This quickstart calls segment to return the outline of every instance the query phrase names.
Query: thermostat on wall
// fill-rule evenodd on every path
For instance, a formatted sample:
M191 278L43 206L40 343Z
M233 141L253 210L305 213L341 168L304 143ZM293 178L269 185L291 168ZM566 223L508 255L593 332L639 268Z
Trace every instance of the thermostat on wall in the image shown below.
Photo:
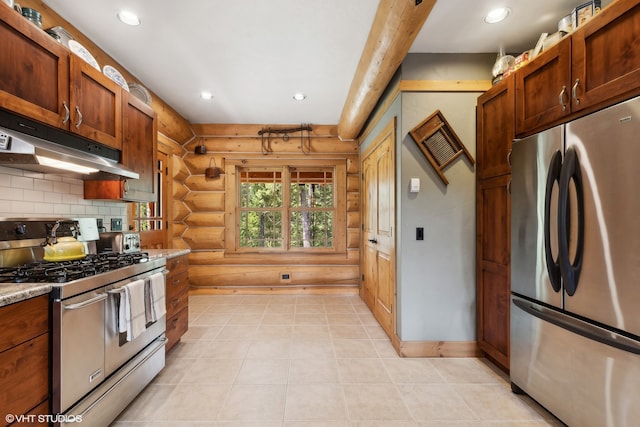
M411 178L410 183L410 192L413 193L418 193L420 189L420 179L418 178Z

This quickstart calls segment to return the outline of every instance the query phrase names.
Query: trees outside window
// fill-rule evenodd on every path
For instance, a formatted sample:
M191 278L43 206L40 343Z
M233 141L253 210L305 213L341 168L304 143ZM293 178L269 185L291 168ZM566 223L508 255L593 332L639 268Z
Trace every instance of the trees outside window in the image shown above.
M235 177L235 202L233 208L227 210L235 219L236 226L233 234L235 250L239 252L261 251L284 252L310 251L333 252L344 249L343 239L335 237L345 234L345 188L337 189L336 184L345 182L346 168L333 161L321 163L307 161L299 165L285 165L264 161L244 161L237 165L228 161L233 169L230 175Z

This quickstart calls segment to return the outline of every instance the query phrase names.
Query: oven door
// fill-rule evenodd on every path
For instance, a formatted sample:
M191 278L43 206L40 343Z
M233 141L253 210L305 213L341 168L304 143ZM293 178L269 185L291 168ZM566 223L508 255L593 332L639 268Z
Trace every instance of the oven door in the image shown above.
M105 350L104 339L105 305L108 295L102 287L98 289L64 300L55 300L53 304L56 324L62 325L57 333L61 335L54 340L54 346L60 345L59 349L54 349L53 355L54 361L53 383L59 392L52 395L60 397L54 400L54 413L63 412L105 379Z
M131 341L126 341L126 333L119 333L118 322L118 315L121 298L124 294L122 287L136 280L144 279L157 272L166 272L164 267L157 269L112 284L107 287L107 291L105 333L105 375L109 376L160 336L165 333L166 316L162 316L161 318L154 322L146 324L146 330Z

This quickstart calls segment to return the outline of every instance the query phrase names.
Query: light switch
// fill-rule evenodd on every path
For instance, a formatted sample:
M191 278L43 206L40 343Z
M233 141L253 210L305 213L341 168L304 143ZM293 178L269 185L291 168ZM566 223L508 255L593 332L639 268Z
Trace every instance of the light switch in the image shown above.
M420 179L418 178L411 178L410 183L410 192L413 193L418 193L420 189Z

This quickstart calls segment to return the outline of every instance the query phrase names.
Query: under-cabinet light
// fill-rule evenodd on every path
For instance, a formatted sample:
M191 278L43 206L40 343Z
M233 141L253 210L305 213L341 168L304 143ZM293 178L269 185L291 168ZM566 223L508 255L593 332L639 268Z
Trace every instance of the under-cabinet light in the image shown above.
M54 159L46 156L36 155L36 157L40 165L52 167L68 171L71 171L83 174L88 174L98 172L98 169L83 166L72 163Z
M203 91L202 93L201 91L200 97L205 100L209 100L213 99L213 95L212 93L207 91Z
M304 93L300 93L300 92L293 95L293 99L297 101L301 101L305 99L306 99L306 95Z

